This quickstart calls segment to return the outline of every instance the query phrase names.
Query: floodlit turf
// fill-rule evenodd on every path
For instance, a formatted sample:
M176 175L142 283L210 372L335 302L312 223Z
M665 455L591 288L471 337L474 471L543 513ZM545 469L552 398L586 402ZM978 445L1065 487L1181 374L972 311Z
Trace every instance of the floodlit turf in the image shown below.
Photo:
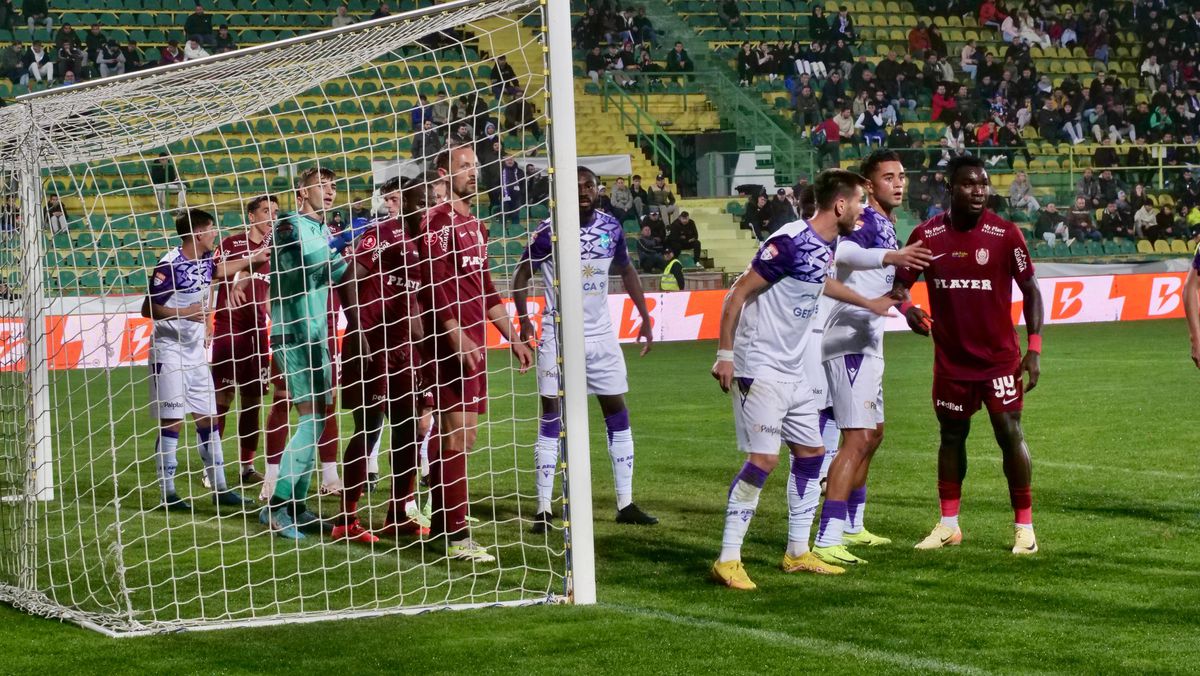
M1011 516L997 451L982 417L969 444L972 462L963 498L963 547L920 553L910 547L936 523L935 425L929 401L931 354L926 339L894 334L888 336L887 437L873 468L866 522L873 531L896 539L893 546L860 551L871 563L837 578L782 574L777 568L785 539L786 508L782 475L769 479L744 552L748 571L761 588L751 594L710 585L706 572L717 551L726 489L741 460L733 450L729 404L708 375L713 343L660 345L644 360L627 351L633 391L630 397L637 448L636 500L663 520L657 528L619 527L612 523L612 486L598 410L592 421L600 605L448 613L113 641L77 628L0 609L0 671L7 673L254 673L338 669L351 673L571 672L669 673L858 672L1192 672L1200 656L1200 600L1195 402L1200 400L1200 373L1188 361L1185 326L1179 321L1048 327L1043 382L1027 399L1026 428L1034 460L1034 517L1042 551L1031 559L1011 556Z

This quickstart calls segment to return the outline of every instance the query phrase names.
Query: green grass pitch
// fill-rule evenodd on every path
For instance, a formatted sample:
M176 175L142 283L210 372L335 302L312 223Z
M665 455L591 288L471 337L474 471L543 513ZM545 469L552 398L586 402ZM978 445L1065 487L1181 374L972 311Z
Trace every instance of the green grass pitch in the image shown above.
M713 343L663 344L641 360L630 349L631 411L637 450L636 499L663 522L654 528L617 527L612 521L612 485L599 414L593 404L592 431L599 605L591 607L543 606L170 635L115 641L82 629L0 607L0 673L293 673L338 670L348 673L587 672L645 673L950 672L1194 673L1200 654L1200 591L1196 403L1200 398L1200 375L1187 358L1185 326L1179 321L1048 327L1042 382L1026 399L1025 425L1034 461L1034 516L1042 551L1027 560L1010 555L1011 517L998 452L982 416L969 443L972 465L964 488L962 548L920 553L911 548L936 522L935 462L936 428L930 403L931 349L925 338L889 334L886 385L888 432L872 471L867 522L872 531L895 538L894 546L860 551L871 563L837 578L782 574L777 567L785 540L786 512L783 475L769 479L743 554L759 591L743 594L709 584L706 572L718 549L726 486L742 460L733 448L729 403L709 376Z

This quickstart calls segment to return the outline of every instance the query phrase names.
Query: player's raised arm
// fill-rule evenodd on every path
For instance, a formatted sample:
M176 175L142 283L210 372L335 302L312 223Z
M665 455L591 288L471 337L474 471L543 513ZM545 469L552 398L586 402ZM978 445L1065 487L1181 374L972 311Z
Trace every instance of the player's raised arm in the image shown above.
M932 260L932 252L923 246L923 242L919 239L898 250L879 248L865 248L852 238L844 238L839 241L836 253L836 264L851 270L866 270L879 269L891 265L899 268L906 267L918 271L924 269Z
M214 269L214 278L224 281L235 276L239 273L247 270L268 260L269 256L269 249L263 248L243 257L235 258L229 258L222 256L216 263Z
M752 263L743 274L736 279L723 300L720 323L717 358L711 370L713 377L717 379L723 391L728 392L733 382L733 356L734 340L744 304L771 284L755 270Z
M1186 278L1183 293L1183 300L1191 344L1191 357L1196 366L1200 369L1200 252L1198 252L1196 259Z

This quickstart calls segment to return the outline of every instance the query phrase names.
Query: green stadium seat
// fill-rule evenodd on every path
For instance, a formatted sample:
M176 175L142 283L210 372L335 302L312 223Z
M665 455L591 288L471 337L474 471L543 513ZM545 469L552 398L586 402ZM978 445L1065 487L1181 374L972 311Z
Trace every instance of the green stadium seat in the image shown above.
M138 269L127 274L125 278L125 284L127 292L135 293L148 288L148 279L146 270Z

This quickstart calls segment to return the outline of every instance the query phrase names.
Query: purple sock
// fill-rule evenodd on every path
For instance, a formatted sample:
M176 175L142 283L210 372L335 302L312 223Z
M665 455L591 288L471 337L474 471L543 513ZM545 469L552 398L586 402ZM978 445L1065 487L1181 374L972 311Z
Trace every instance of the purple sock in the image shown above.
M561 418L556 414L544 414L541 418L539 434L544 437L557 439L561 433Z
M847 502L847 532L857 533L862 530L862 508L866 500L867 494L867 488L865 486L854 489L850 493Z
M825 534L830 521L834 519L845 521L847 516L847 501L837 500L826 500L822 509L820 520L820 524L817 538L819 543Z
M628 409L622 409L621 411L605 417L605 423L610 443L613 437L614 433L631 429L630 428Z
M795 483L797 493L800 498L804 498L807 482L814 480L819 479L823 459L823 455L810 457L796 458L792 458L791 469L792 477Z
M734 479L730 487L729 494L731 494L739 481L743 481L757 488L761 489L764 485L768 475L766 471L749 462L746 462Z

